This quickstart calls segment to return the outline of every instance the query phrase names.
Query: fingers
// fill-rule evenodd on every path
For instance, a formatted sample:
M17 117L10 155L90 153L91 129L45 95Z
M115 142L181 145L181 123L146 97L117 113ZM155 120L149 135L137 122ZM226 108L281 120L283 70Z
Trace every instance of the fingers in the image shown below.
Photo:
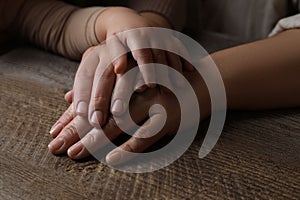
M69 148L68 152L68 156L73 159L82 159L90 155L90 153L95 154L104 147L112 140L118 137L122 132L118 127L116 123L113 118L110 118L105 126L104 131L103 130L94 128L88 134L75 144L71 147Z
M136 83L134 89L136 92L140 93L144 92L147 88L147 86L146 86L143 78L141 73L140 72L137 74Z
M80 64L78 71L77 71L74 83L73 91L74 91L74 99L73 105L77 115L86 116L88 113L88 106L90 99L94 77L95 72L98 64L100 60L99 59L98 53L100 53L101 47L97 47L84 58Z
M182 68L182 63L180 57L170 52L168 52L166 53L169 66L176 70L177 71L181 74L183 73ZM174 76L174 73L169 73L169 78L172 82L175 85L180 88L181 87L184 85L184 80L180 77Z
M146 67L142 68L142 66L146 64L153 63L153 58L151 50L144 47L149 47L149 39L141 32L137 32L133 31L126 35L118 35L119 40L124 44L124 46L128 47L134 59L137 63L139 67L145 82L150 88L154 88L156 85L155 71L154 68L150 68Z
M114 89L115 79L114 66L110 64L106 69L105 65L109 62L101 62L98 67L96 71L93 86L91 98L89 106L89 120L91 125L95 127L103 126L106 121L108 113L110 106L110 99L112 95L113 87Z
M125 75L118 75L111 101L112 103L111 109L111 113L116 116L119 116L123 114L124 112L128 107L127 103L129 103L129 98L131 98L127 96L133 94L134 89L134 85L136 74L137 73L128 73Z
M114 35L115 36L111 36L106 42L109 53L112 63L114 67L114 72L117 74L123 74L125 71L127 67L127 50L118 38L118 37Z
M132 116L123 116L116 118L116 122L114 118L110 117L104 127L102 131L98 129L94 128L79 141L71 147L70 147L68 151L68 155L73 159L81 159L86 157L90 155L90 151L94 156L98 152L112 140L118 137L123 131L119 127L123 127L124 131L133 129L129 127L127 122L129 117L131 117L138 123L145 120L148 115L148 108L150 104L148 96L154 96L150 92L147 97L139 99L133 96L133 101L135 102L132 106Z
M70 90L70 91L66 93L64 97L67 102L71 104L73 101L73 93L74 95L73 90Z
M157 134L156 133L153 137L153 130L154 132L156 128L157 127L161 126L161 117L158 113L150 117L150 119L146 121L144 125L138 129L132 137L126 142L117 148L111 151L106 157L106 162L110 165L117 165L125 162L131 159L136 155L130 153L140 153L144 151L157 141L164 135L165 135L165 131L162 131ZM152 137L146 137L148 136L152 136Z
M187 60L191 60L190 55L186 47L185 46L179 39L175 38L174 37L173 44L173 48L179 49L180 54L183 59L181 59L181 61L183 69L190 71L193 71L194 70L193 65L186 61Z
M163 65L168 66L168 62L167 60L166 53L162 50L154 49L152 50L154 57L155 63L158 63ZM159 72L157 68L157 74L160 78L161 79L165 80L171 87L171 82L170 80L168 71L165 70L163 71L159 69ZM164 92L168 92L170 91L165 89L167 88L162 87L162 89Z
M70 105L68 108L55 124L52 127L50 131L50 135L53 137L56 137L61 131L64 127L72 121L75 116L75 113L73 109L73 105Z
M152 67L146 67L143 65L154 63L153 57L152 53L150 49L140 49L142 50L138 50L132 51L133 58L135 59L138 64L140 71L145 82L149 88L153 88L156 87L156 82L155 69Z
M127 55L126 54L119 57L115 60L113 62L114 68L114 72L117 74L123 74L125 72L127 65Z
M91 128L86 119L80 116L78 116L72 120L69 124L65 126L58 136L48 145L48 147L51 153L56 154L61 154L66 152L68 148L72 145L87 133Z

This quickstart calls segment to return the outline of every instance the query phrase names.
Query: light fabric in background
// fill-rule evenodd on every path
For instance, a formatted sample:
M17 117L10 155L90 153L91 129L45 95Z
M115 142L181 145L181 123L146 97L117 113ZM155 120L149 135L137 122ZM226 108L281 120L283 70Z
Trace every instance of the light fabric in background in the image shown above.
M218 34L224 36L225 38L243 43L258 40L267 37L278 22L279 20L294 14L290 12L294 9L296 13L300 6L299 0L224 0L201 0L197 1L193 0L188 0L188 19L186 28L191 34L197 38L202 34Z

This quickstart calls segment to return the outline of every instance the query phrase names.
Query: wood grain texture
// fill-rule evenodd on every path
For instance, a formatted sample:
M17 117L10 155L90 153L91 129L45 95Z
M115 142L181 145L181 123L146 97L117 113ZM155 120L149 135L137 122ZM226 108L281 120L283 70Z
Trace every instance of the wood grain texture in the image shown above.
M72 78L76 69L76 64L56 56L29 49L20 49L2 57L0 64L0 117L0 199L296 199L300 199L300 109L262 112L234 112L229 114L222 136L215 148L205 159L199 159L198 154L201 144L201 132L190 148L181 158L171 165L161 170L152 173L140 174L129 174L113 170L91 158L80 162L73 161L65 156L55 157L48 152L47 145L52 140L48 132L51 126L67 107L63 99L64 91L69 87L64 81ZM60 65L68 66L66 69L75 68L67 72L58 70ZM16 70L12 71L3 68L13 66ZM23 52L23 59L16 58L19 53ZM22 71L22 67L26 67L22 75L16 73ZM27 75L26 70L31 70Z

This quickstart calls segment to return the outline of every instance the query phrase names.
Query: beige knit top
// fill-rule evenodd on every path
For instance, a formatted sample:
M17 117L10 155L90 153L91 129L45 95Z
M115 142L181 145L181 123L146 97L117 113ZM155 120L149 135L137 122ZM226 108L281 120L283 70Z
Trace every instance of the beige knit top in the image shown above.
M1 19L0 24L0 50L5 44L10 42L10 39L15 40L16 37L26 39L35 44L43 48L63 55L72 59L80 59L83 52L90 47L99 44L95 32L95 23L97 16L106 8L102 7L79 8L65 3L61 1L53 0L0 0L0 15ZM128 6L140 12L154 12L162 15L172 24L174 28L180 29L184 24L184 16L182 12L185 5L185 0L129 0ZM180 16L176 13L179 9L181 13Z

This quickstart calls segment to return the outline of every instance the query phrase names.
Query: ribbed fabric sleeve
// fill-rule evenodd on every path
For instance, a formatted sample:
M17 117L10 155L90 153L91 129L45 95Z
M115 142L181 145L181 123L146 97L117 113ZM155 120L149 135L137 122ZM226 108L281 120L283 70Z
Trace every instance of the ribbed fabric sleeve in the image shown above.
M0 25L1 29L8 29L13 32L20 33L20 37L24 38L37 45L43 48L63 55L69 58L77 60L81 59L81 56L86 49L92 46L99 44L95 34L95 24L97 16L105 9L101 7L95 7L80 9L74 6L59 1L47 0L14 0L8 1L4 0L0 0L0 6L4 5L1 15L3 15L5 20L1 21Z

